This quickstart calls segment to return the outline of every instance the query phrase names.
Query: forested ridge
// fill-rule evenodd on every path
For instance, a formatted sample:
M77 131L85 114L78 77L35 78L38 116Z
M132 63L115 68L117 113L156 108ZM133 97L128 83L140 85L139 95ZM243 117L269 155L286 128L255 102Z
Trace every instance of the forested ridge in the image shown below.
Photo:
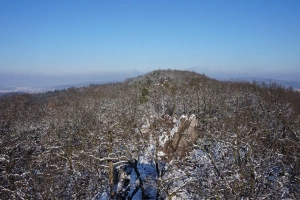
M4 96L0 97L0 199L221 199L300 199L300 92L276 84L218 81L194 72L173 70L157 70L144 75L129 79L121 83L106 84L35 94L23 94Z

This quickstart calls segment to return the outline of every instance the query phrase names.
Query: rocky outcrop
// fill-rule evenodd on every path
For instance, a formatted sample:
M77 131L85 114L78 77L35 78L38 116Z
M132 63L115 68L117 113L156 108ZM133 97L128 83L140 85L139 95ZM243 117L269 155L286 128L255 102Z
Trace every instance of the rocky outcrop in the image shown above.
M185 155L193 145L195 142L197 138L196 130L195 128L197 124L196 116L191 114L190 118L184 115L182 116L181 116L177 123L177 124L172 130L169 137L170 139L165 142L164 145L163 152L170 155L171 154L175 154L181 157Z

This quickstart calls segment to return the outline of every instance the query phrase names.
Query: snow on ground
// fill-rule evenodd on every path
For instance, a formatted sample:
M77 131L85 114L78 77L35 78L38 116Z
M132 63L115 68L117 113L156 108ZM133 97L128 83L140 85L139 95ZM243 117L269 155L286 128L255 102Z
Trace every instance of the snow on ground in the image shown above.
M159 136L159 145L162 147L164 147L164 144L170 139L167 133L168 132L163 132L161 136Z
M161 181L172 184L169 190L169 193L178 192L172 199L190 199L192 198L189 194L184 188L186 184L194 179L194 177L190 175L193 170L188 167L181 169L177 168L175 162L183 162L180 160L172 160L167 163L162 159L166 154L162 151L156 151L156 140L154 135L150 134L149 137L149 143L147 149L143 151L139 152L138 161L137 167L143 181L144 187L147 197L155 199L156 197L156 191L158 176L156 169L154 157L158 156L158 159L160 170L167 170L163 177L161 177ZM166 142L177 132L183 120L181 119L187 119L191 121L196 115L187 116L183 115L177 120L173 118L173 122L176 122L169 135L167 132L163 132L158 138L159 145L163 147ZM139 184L139 178L133 169L132 172L127 175L124 175L123 179L128 178L130 181L130 187L129 196L131 196L136 188ZM210 163L210 161L206 154L200 150L194 150L190 153L191 159L197 159L200 164ZM142 120L144 121L144 125L142 125L142 132L144 133L148 131L150 126L149 122L146 117ZM137 200L142 199L141 188L134 195L132 199ZM122 190L126 190L126 188L120 188L123 184L120 182L117 186L118 191ZM105 194L103 200L105 199Z

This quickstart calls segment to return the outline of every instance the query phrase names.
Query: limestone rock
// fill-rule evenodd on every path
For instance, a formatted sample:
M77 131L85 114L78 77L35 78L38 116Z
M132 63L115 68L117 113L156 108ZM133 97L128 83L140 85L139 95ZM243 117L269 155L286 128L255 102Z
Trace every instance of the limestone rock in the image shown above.
M171 139L165 142L164 148L164 152L167 154L174 153L181 157L185 155L193 145L195 142L197 138L196 130L195 128L197 124L196 116L191 114L190 118L184 115L182 116L181 116L177 123L176 127L173 128L170 135Z

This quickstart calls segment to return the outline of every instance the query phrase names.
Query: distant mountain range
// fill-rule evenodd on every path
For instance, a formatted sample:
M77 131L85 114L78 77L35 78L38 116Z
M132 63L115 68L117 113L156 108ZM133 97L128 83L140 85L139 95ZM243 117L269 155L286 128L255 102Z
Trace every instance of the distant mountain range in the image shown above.
M272 79L263 78L251 77L239 77L241 78L236 78L220 79L222 81L244 81L252 83L254 81L260 83L264 82L268 84L271 83L276 83L281 85L285 87L291 87L295 89L296 90L300 90L300 81L288 81Z

